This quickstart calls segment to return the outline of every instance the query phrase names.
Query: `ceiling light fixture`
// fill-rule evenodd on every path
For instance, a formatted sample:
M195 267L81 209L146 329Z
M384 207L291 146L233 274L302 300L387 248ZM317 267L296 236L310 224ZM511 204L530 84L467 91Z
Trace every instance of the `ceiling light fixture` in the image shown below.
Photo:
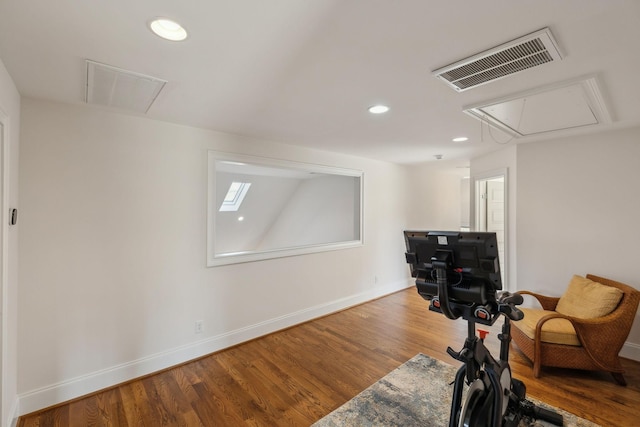
M368 111L373 114L381 114L385 113L389 111L389 107L388 106L379 104L380 105L376 105L369 107Z
M156 18L149 22L149 27L155 34L164 39L172 41L182 41L186 39L188 35L187 32L181 25L174 21L166 18Z
M457 137L452 139L453 142L463 142L468 141L468 137Z

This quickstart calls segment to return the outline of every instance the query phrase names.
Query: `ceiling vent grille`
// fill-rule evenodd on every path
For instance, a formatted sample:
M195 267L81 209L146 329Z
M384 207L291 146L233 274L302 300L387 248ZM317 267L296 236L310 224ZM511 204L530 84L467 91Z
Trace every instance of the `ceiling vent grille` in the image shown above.
M555 61L562 60L562 55L554 38L548 28L543 29L475 55L434 71L433 75L441 80L458 92L491 82L524 70Z
M90 104L94 104L143 113L147 112L157 97L167 81L88 60L87 61L87 76L85 101Z

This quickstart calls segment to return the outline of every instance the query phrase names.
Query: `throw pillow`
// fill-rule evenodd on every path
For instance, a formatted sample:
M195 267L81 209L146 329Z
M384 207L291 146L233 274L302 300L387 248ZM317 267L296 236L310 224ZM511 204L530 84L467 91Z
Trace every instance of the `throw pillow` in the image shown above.
M565 293L559 300L556 309L557 312L565 315L585 319L601 317L610 313L616 308L622 297L623 293L620 289L598 283L584 277L574 275Z

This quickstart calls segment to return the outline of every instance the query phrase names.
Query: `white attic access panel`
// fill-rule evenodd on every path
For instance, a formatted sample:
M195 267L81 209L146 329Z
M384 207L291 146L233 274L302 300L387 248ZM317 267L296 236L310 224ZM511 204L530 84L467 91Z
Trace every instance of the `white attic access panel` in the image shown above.
M505 132L513 137L523 137L552 132L574 129L611 122L611 118L605 105L596 78L591 76L517 94L508 97L481 103L477 105L465 107L463 111L487 124Z

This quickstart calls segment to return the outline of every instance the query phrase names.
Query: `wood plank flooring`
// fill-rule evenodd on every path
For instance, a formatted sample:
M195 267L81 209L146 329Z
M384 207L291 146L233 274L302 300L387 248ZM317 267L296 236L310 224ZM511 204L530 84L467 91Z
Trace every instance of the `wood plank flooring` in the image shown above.
M51 426L308 426L344 403L419 352L459 366L446 352L447 345L459 351L466 337L467 325L463 320L453 321L427 310L428 304L412 288L260 338L156 374L132 381L74 401L21 417L17 427ZM533 379L529 363L515 347L510 358L513 376L525 382L529 395L605 426L636 426L640 421L640 362L624 360L628 387L617 386L608 374L546 368L541 379ZM498 356L497 323L487 341L487 346Z

